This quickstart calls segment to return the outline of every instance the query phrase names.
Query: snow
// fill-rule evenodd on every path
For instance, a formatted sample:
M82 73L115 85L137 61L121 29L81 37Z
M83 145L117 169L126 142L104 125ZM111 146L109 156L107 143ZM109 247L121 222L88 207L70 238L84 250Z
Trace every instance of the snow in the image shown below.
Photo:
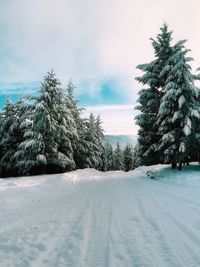
M63 174L4 179L0 179L0 262L0 267L64 267L68 266L99 267L129 267L136 266L140 267L169 266L177 267L188 266L200 266L200 177L199 173L200 167L196 165L185 167L183 171L171 170L169 166L159 165L150 167L141 167L127 173L116 171L103 173L92 169L79 170ZM156 175L157 180L148 178L147 172Z
M179 108L180 110L186 101L185 97L183 96L185 95L181 95L179 99L178 100Z

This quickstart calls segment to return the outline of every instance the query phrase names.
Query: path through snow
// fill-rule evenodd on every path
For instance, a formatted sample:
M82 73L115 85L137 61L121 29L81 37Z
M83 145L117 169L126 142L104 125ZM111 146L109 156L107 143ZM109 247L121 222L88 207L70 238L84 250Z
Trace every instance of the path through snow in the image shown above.
M87 267L157 267L165 267L200 266L200 167L196 166L190 167L181 172L171 170L167 167L156 166L150 169L158 169L162 178L158 180L152 180L146 177L146 171L150 168L140 168L128 173L118 172L101 173L94 170L80 170L66 174L0 180L0 267L74 267L78 266Z

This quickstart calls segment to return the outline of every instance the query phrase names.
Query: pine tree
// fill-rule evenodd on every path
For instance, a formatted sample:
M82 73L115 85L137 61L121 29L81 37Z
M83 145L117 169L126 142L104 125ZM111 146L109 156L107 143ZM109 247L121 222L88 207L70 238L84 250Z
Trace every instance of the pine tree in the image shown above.
M16 151L18 146L22 139L23 134L20 128L20 126L22 115L26 111L26 107L22 99L15 103L15 104L8 100L7 101L2 113L1 114L0 137L1 158L0 161L1 176L14 176L18 175L17 161L16 160L14 156L15 152Z
M21 126L24 130L24 141L19 146L19 148L15 155L18 160L19 169L26 174L46 172L54 173L55 172L61 172L67 170L71 170L75 168L71 143L69 137L71 133L71 122L70 111L66 110L66 106L64 104L64 95L59 81L56 77L54 72L48 72L42 84L39 96L32 98L35 102L32 107L31 113L26 116Z
M114 169L117 170L124 170L124 163L123 152L119 143L118 141L116 149L114 151Z
M36 118L38 118L38 113L39 107L30 105L28 111L22 115L22 121L20 127L23 132L23 138L21 142L18 146L15 152L14 156L17 162L18 170L19 175L28 175L45 173L45 170L47 162L45 155L45 144L43 135L36 126Z
M71 79L68 83L67 88L66 103L67 107L70 111L73 119L74 121L73 126L74 124L73 136L74 134L72 141L71 141L74 152L77 148L77 143L79 139L80 131L82 130L83 124L83 120L81 117L81 113L83 110L83 109L78 107L78 102L74 96L74 91L76 87L74 85L72 81Z
M102 170L107 171L114 170L114 154L112 145L107 142L104 147L104 154L105 158L104 158L103 163L104 169Z
M169 70L168 62L173 52L171 45L171 37L172 33L168 31L168 27L165 23L161 29L161 33L157 35L157 40L151 39L154 50L155 56L155 60L149 63L137 66L137 68L143 71L145 73L140 77L135 78L141 83L148 86L148 88L140 90L138 101L140 105L136 107L140 112L140 114L136 116L136 123L140 128L138 132L137 157L137 161L135 161L136 167L140 165L150 165L158 163L160 157L158 153L155 153L154 149L160 137L158 133L158 127L156 123L158 111L160 103L161 98L163 93L163 89Z
M90 115L89 119L85 119L84 124L84 126L80 134L80 139L77 154L77 160L79 168L98 168L99 164L99 160L98 141L96 133L96 122L95 118L93 114L90 114Z
M77 126L77 130L79 130L80 129L82 124L81 113L83 110L83 108L78 108L78 101L74 96L74 91L76 87L74 85L71 79L68 83L67 88L67 99L66 104L67 102L67 106L70 110L75 121Z
M88 119L81 119L81 113L82 109L78 108L76 99L73 94L74 86L70 81L67 88L67 93L63 90L61 85L54 72L48 72L43 81L38 96L32 96L26 97L26 104L21 100L14 104L8 101L4 109L0 114L0 175L6 176L13 175L28 175L46 173L54 173L73 170L77 167L86 168L94 168L105 171L106 157L103 130L101 124L101 120L99 116L96 118L92 113Z
M4 112L0 111L0 178L2 176L1 161L1 159L3 155L3 146L1 144L1 138L2 140L1 131L3 123L4 116Z
M97 116L95 124L96 126L95 131L97 139L97 144L96 144L98 147L98 156L97 161L98 159L98 165L97 169L100 170L104 170L105 167L104 166L106 160L105 155L105 151L104 136L103 132L102 123L100 116Z
M141 165L141 153L140 155L141 150L140 152L139 142L137 142L133 150L133 167L136 168Z
M64 161L63 170L68 171L75 169L74 152L75 146L73 146L77 140L78 139L76 122L75 121L72 112L68 107L65 100L64 93L61 88L60 98L58 100L58 109L59 113L58 122L58 133L59 137L57 150L64 159Z
M81 168L95 168L99 170L104 170L105 156L104 151L105 153L103 130L101 124L101 120L99 116L97 118L92 114L91 113L89 119L85 119L83 126L84 124L84 126L80 133L80 137L78 146L77 157L77 165Z
M159 127L159 132L162 136L157 147L157 151L162 153L162 157L165 163L171 163L173 168L174 168L178 162L180 170L183 162L188 162L192 152L191 149L195 140L196 128L196 121L200 118L199 111L199 107L197 104L197 99L199 91L194 84L194 80L189 63L192 59L186 56L189 50L185 49L184 45L185 41L181 41L174 46L174 53L169 61L170 71L165 84L163 97L162 97L158 115L158 120L157 124Z
M193 143L193 146L191 148L192 151L191 156L191 162L195 162L195 161L199 162L200 165L200 150L195 148L199 147L198 148L200 147L200 125L199 121L200 121L198 118L196 121L196 128L195 126L196 131ZM199 107L200 99L200 89L198 86L197 91L198 89L198 95L197 99L198 105ZM198 74L194 76L194 82L200 80L200 73L199 73ZM198 73L200 70L200 68L197 69Z
M123 153L124 163L124 169L125 171L129 171L133 169L133 147L129 144L127 144L124 149Z

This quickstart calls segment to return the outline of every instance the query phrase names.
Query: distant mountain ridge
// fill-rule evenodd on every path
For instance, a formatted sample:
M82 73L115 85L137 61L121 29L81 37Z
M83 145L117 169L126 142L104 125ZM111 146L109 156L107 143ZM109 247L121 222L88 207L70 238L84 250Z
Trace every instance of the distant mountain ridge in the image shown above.
M110 143L113 147L116 147L118 141L122 147L126 147L125 146L127 143L132 145L135 146L137 141L137 136L131 135L105 135L105 140Z

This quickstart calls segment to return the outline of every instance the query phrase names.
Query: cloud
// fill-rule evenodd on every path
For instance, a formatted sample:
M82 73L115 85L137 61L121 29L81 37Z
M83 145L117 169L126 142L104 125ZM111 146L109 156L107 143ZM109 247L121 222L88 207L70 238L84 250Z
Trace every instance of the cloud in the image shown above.
M102 124L104 131L105 129L105 134L112 135L137 135L138 127L135 125L134 118L137 113L137 112L132 105L112 105L108 106L87 106L82 116L89 117L90 113L97 115L95 116L100 115L103 123Z
M84 81L77 86L82 89L78 91L76 87L74 91L75 96L78 100L79 106L84 107L90 105L96 105L122 104L126 104L128 101L128 96L120 89L119 85L116 80L108 79L109 80L102 81L100 86L102 87L100 91L90 90L92 85L90 81ZM0 82L0 103L1 101L0 107L6 102L1 99L3 95L5 100L6 96L11 96L15 95L19 97L25 95L37 95L39 91L41 86L41 82L37 81L32 82L23 82L25 83L20 82L10 83ZM63 88L65 88L67 84L63 84Z
M81 90L81 86L87 81L88 85L87 90L91 95L100 92L103 81L114 78L119 85L116 90L122 90L124 94L128 95L130 104L135 101L139 86L135 83L134 78L138 73L135 68L137 64L147 62L153 58L153 51L149 39L156 36L163 21L167 21L174 34L175 40L189 38L188 47L192 49L191 55L196 59L194 66L198 66L200 62L199 41L199 31L200 25L199 14L200 4L199 0L167 0L153 0L149 1L143 0L87 0L83 1L77 0L9 0L0 2L0 32L1 36L0 51L1 60L0 69L0 77L1 81L9 82L41 80L46 71L53 68L62 80L67 80L71 78L79 85L77 90Z

